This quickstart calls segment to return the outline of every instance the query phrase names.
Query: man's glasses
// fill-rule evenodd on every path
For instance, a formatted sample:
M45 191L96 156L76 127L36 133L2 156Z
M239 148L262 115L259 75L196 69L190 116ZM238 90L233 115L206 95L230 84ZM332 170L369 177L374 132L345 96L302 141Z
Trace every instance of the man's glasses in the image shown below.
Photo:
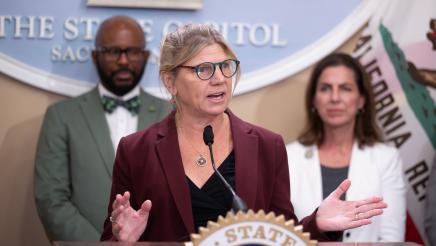
M199 79L204 80L208 80L214 75L216 68L218 65L224 77L229 78L231 78L237 71L240 61L239 61L235 59L229 59L224 61L215 63L209 62L205 62L195 66L189 66L181 65L177 67L180 67L192 69L195 71Z
M142 59L143 55L144 49L139 47L131 47L122 49L117 47L98 47L97 46L96 51L102 53L105 57L107 59L111 61L117 61L120 57L122 53L125 53L127 57L130 61L137 61Z

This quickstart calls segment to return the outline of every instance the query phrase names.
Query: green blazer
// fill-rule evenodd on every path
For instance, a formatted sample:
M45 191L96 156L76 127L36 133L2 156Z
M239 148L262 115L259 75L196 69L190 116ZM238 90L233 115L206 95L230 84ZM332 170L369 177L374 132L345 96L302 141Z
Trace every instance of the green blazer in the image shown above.
M46 112L37 147L34 178L34 192L37 210L40 218L51 240L58 241L98 241L100 237L107 212L112 179L112 170L114 158L114 151L99 94L96 87L89 92L78 97L62 101L49 107ZM145 128L165 117L171 108L167 102L147 94L141 90L140 95L141 104L138 121L138 130Z

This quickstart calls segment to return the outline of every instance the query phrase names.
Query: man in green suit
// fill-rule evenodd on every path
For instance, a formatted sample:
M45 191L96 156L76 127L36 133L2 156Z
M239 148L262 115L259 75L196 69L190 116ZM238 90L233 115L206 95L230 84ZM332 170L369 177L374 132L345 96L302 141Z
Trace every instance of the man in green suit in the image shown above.
M145 128L165 117L171 108L167 102L145 93L138 84L145 68L149 53L145 48L145 35L136 21L126 16L115 16L104 21L100 26L95 39L95 49L92 55L101 81L94 89L76 98L70 99L54 104L47 109L38 143L35 166L34 185L35 201L40 218L51 240L56 241L95 241L99 240L107 210L111 185L112 169L116 147L120 138L137 130Z

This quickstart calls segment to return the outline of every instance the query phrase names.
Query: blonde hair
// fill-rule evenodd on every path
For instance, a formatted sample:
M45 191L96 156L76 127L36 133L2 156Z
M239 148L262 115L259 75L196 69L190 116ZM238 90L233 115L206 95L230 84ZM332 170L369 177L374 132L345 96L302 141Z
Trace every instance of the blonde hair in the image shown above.
M210 45L216 44L220 45L226 54L232 59L237 59L236 55L222 35L211 25L203 24L186 24L186 25L179 27L176 31L170 32L165 36L161 44L160 53L159 72L170 72L176 74L177 72L177 68L196 56L202 49ZM240 77L240 69L237 70L235 83L237 83Z

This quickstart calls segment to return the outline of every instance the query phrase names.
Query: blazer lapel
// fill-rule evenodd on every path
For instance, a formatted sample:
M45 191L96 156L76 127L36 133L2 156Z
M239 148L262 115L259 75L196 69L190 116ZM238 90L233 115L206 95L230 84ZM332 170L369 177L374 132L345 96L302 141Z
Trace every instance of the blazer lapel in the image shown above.
M365 196L361 187L366 187L371 185L372 179L371 175L364 175L369 173L372 174L371 169L371 165L368 165L370 162L369 156L365 154L365 150L359 149L357 141L355 141L353 145L351 160L350 161L348 177L351 181L351 185L348 191L347 190L346 200L355 200L360 199Z
M232 131L233 143L235 154L235 166L236 192L247 204L248 208L254 208L255 206L257 190L258 164L257 154L258 148L258 137L254 135L250 134L251 128L241 120L228 110L227 111L229 117Z
M311 146L306 147L305 146L306 150L304 154L307 161L307 166L306 164L305 169L307 176L305 177L310 177L308 182L312 184L311 189L307 193L307 197L311 199L311 204L315 204L319 205L323 199L322 177L321 176L321 163L320 163L318 147L315 145Z
M138 116L138 129L136 130L141 130L146 128L153 124L154 123L159 121L160 120L162 107L161 103L155 98L147 94L141 89L140 92L140 104L141 102L140 110Z
M90 132L94 139L100 153L101 157L104 161L107 170L109 175L112 176L112 172L114 157L114 151L111 140L108 125L106 121L103 109L97 88L95 88L89 93L85 96L80 106L90 130Z
M192 213L191 197L185 176L179 148L176 128L174 118L174 112L172 112L170 116L160 123L159 136L160 134L161 139L157 140L157 151L165 174L168 182L171 194L174 199L176 206L188 232L192 233L195 231Z

